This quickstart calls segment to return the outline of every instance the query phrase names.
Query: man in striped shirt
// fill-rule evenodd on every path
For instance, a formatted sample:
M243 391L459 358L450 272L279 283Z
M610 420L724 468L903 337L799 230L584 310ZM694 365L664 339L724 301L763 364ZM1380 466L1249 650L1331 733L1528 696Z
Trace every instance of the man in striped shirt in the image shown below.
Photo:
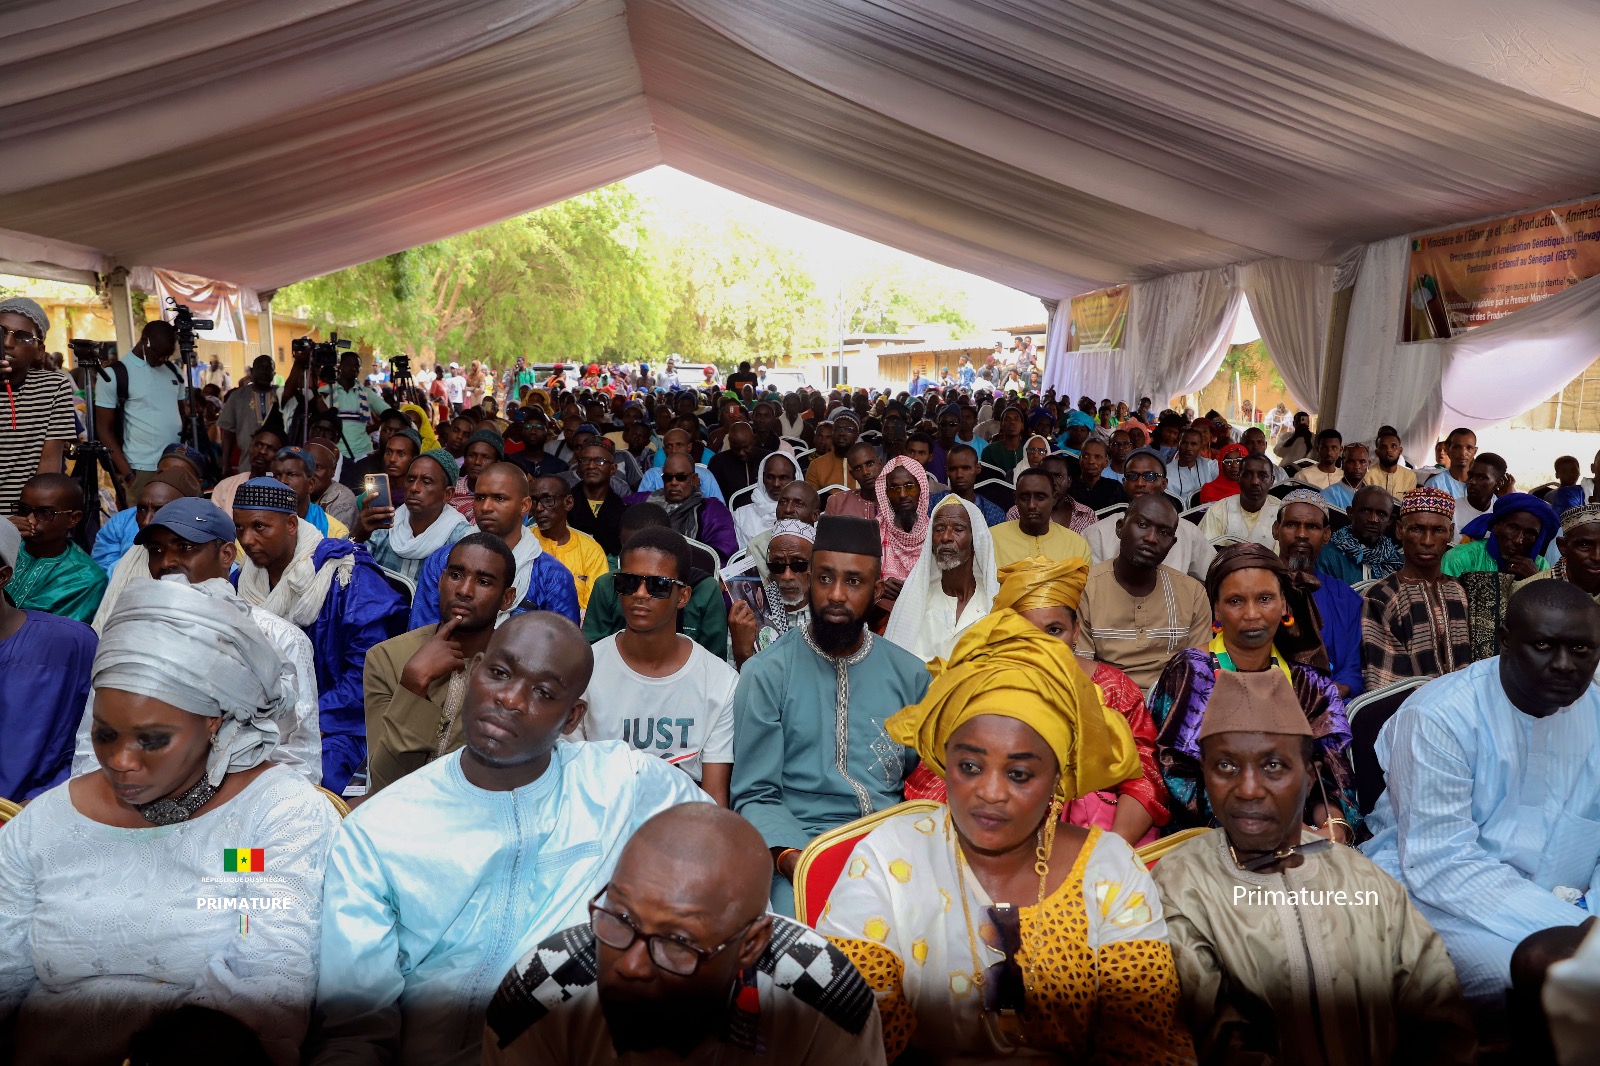
M23 484L36 473L62 472L65 442L77 438L71 380L48 366L43 342L50 323L43 309L34 301L19 297L0 301L0 341L0 385L6 394L0 400L0 515L9 518L20 497Z

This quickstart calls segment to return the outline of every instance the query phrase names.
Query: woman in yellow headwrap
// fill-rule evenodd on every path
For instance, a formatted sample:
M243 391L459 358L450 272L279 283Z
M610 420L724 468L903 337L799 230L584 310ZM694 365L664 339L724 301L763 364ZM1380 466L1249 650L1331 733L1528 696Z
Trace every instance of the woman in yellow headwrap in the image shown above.
M885 724L890 739L914 746L926 764L948 781L948 805L931 812L918 808L887 818L858 842L816 925L850 956L878 995L889 1060L911 1046L928 1061L978 1064L1008 1054L1062 1061L1193 1063L1191 1039L1176 1021L1178 986L1157 891L1146 868L1116 834L1062 824L1060 814L1071 800L1139 775L1138 754L1125 720L1108 709L1066 645L1010 610L1002 608L965 631L922 701L895 714Z
M404 403L400 405L400 410L407 415L413 425L422 437L422 444L421 451L435 450L441 447L435 432L435 428L426 411L416 403Z

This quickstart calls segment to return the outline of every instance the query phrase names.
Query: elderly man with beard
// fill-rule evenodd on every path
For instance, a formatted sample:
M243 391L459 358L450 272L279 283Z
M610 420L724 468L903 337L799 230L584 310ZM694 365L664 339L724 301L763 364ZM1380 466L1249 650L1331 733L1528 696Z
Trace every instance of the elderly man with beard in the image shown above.
M474 524L478 531L494 535L512 551L516 563L513 583L515 594L506 616L541 610L559 613L576 623L580 617L574 576L555 558L545 551L537 536L523 525L532 508L527 479L514 464L496 463L479 474L474 499ZM434 551L423 564L417 576L417 587L410 613L411 629L442 621L437 590L451 553L451 544Z
M855 483L855 488L831 493L823 512L830 515L845 515L870 519L876 521L878 514L875 483L882 471L883 461L876 447L870 443L858 442L851 447L846 457L851 476Z
M1600 659L1600 605L1566 581L1533 581L1513 595L1500 638L1502 653L1424 685L1410 696L1378 736L1375 753L1388 785L1367 822L1374 836L1361 848L1375 863L1404 885L1418 908L1444 939L1469 1004L1480 1013L1480 1030L1492 1032L1500 1011L1508 1011L1513 1037L1528 1041L1543 1025L1538 996L1546 967L1571 953L1596 921L1583 901L1600 891L1595 871L1600 867L1600 772L1600 690L1591 683Z
M678 452L669 455L660 469L662 487L657 491L636 493L626 499L628 504L647 502L660 506L666 511L672 527L685 537L708 545L717 552L724 563L738 550L737 538L731 513L721 501L704 496L696 482L696 468L687 454Z
M802 479L788 483L778 494L775 515L775 523L787 520L814 526L820 514L819 499L816 490ZM774 532L770 529L750 539L747 548L750 558L763 581L768 580L770 573L767 563L768 548Z
M1369 484L1355 492L1348 510L1350 524L1332 534L1317 560L1317 570L1349 584L1385 578L1398 571L1405 563L1399 544L1390 534L1395 512L1395 499L1383 488Z
M960 634L989 612L999 588L992 539L977 507L959 498L947 496L932 512L929 533L919 560L906 579L884 633L885 638L925 661L949 656Z
M332 848L325 881L317 1017L304 1061L313 1066L350 1062L391 1062L407 1066L464 1066L480 1059L484 1013L500 981L517 959L550 935L583 919L588 901L607 884L623 843L652 815L683 802L711 802L685 774L621 742L557 743L581 725L594 659L580 631L568 620L544 611L517 616L492 632L482 656L467 672L460 713L464 746L406 775L351 813Z
M882 725L888 714L919 700L929 685L928 671L918 658L866 630L866 619L880 575L882 547L876 525L863 519L825 516L819 522L811 560L811 625L788 633L745 665L735 697L735 766L732 785L733 806L761 831L773 860L772 901L779 913L793 912L792 875L801 849L821 832L901 802L904 776L916 765L916 754L889 739Z
M118 568L135 561L142 570L135 576L126 572L121 583L114 581L111 593L118 595L135 580L157 579L180 574L194 585L215 581L228 588L211 590L214 597L239 599L227 582L236 557L237 530L233 521L210 502L199 498L197 485L194 495L179 497L151 514L135 540L135 549ZM293 720L281 724L282 735L272 760L291 766L315 785L323 778L322 751L317 679L310 640L300 628L261 607L245 604L252 620L293 671ZM78 730L72 765L73 777L99 769L92 738L93 694L91 689ZM97 632L104 626L116 602L108 598L107 611L96 619Z
M1154 868L1181 987L1183 1012L1201 1061L1286 1061L1358 1064L1475 1062L1476 1041L1445 943L1395 882L1359 852L1323 841L1302 824L1303 809L1317 776L1315 740L1288 681L1277 669L1259 673L1220 671L1198 731L1204 785L1219 826L1169 852Z
M299 627L312 642L320 716L323 787L341 794L366 756L364 705L362 677L366 653L374 645L406 630L406 605L367 553L350 541L325 538L297 514L297 498L287 486L269 477L246 482L236 495L233 519L245 557L231 577L242 599Z
M635 1061L801 1066L877 1066L884 1061L881 1026L871 990L850 960L825 938L800 923L766 912L767 869L758 833L737 815L703 806L680 806L653 817L628 841L603 892L590 902L588 920L545 939L511 968L489 1008L483 1063L493 1065Z
M1329 532L1328 512L1324 497L1309 489L1297 489L1285 495L1273 525L1278 554L1298 586L1312 589L1312 600L1319 618L1319 632L1330 661L1331 675L1341 697L1347 699L1364 691L1361 657L1362 598L1348 585L1333 576L1314 573L1315 562L1327 543Z
M743 599L736 601L727 613L734 663L740 667L753 655L769 646L788 631L809 625L810 563L815 535L815 523L792 518L779 520L767 548L767 572L763 577L767 612L760 618Z
M842 484L849 488L855 488L857 483L847 468L847 457L859 434L861 425L860 416L841 407L829 417L832 428L833 444L831 451L823 452L820 441L821 428L818 429L819 442L818 449L806 471L806 481L820 491L831 485Z
M435 610L443 622L435 621L375 645L367 654L364 675L366 730L368 741L368 797L409 773L461 746L460 702L469 663L486 648L500 614L510 609L515 597L516 558L502 540L490 532L473 533L450 548L436 589Z

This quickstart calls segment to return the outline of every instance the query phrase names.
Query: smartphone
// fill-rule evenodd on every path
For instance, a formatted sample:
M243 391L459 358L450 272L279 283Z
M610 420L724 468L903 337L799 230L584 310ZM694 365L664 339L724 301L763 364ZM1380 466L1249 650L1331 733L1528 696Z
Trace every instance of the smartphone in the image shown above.
M737 576L726 579L725 583L732 602L743 602L747 604L758 619L766 617L767 607L764 586L759 576Z
M372 474L365 476L364 483L367 500L375 506L392 509L394 505L391 492L389 476L385 474ZM383 528L391 528L392 520L384 523Z

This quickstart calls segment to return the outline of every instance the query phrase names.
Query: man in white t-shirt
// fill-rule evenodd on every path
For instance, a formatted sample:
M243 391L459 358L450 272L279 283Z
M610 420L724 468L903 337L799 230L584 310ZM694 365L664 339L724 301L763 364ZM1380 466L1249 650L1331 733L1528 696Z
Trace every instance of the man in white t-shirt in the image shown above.
M450 373L444 382L447 398L453 415L461 413L465 402L467 385L466 377L461 373L459 365L453 362L450 366Z
M668 527L650 527L634 533L623 546L617 570L612 577L626 628L592 646L595 667L585 701L589 709L578 730L578 740L624 740L639 750L665 759L686 771L720 805L728 807L734 732L733 699L739 676L729 665L677 631L677 618L690 599L690 551L686 539Z

